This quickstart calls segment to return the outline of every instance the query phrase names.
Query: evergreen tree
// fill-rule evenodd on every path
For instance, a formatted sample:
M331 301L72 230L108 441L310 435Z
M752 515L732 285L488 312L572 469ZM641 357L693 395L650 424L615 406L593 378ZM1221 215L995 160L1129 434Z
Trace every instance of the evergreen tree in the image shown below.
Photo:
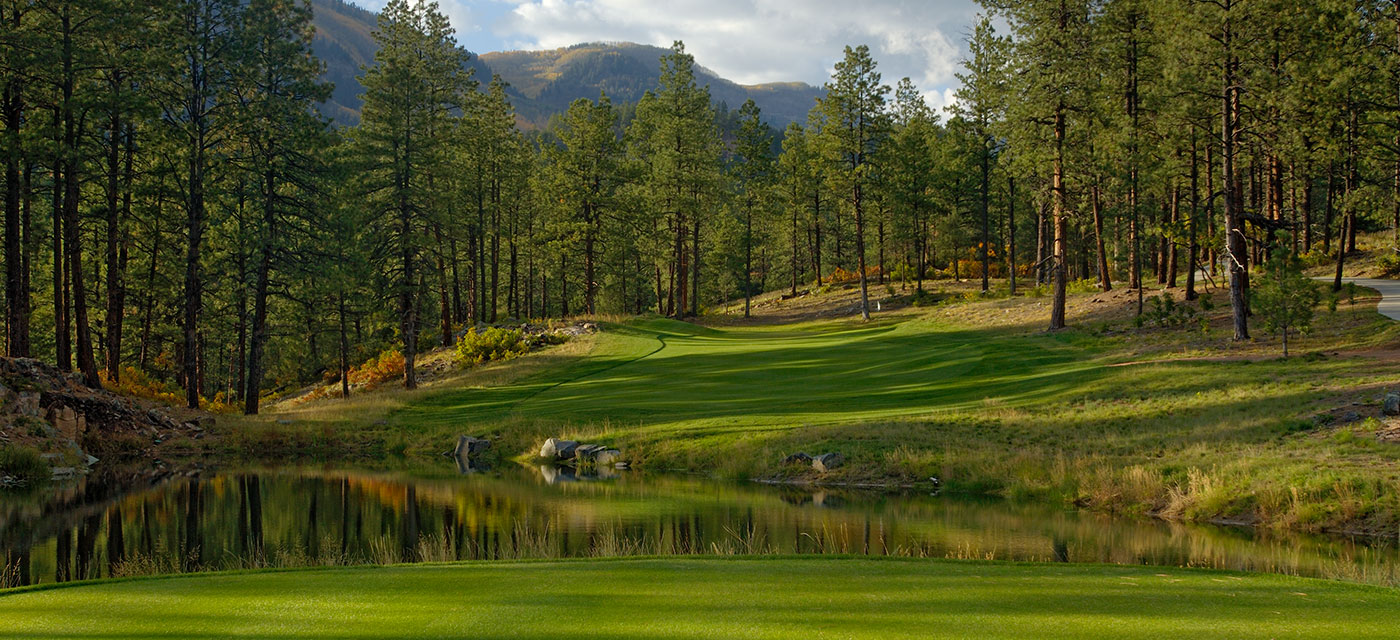
M870 316L867 278L865 213L867 206L867 189L874 179L875 169L873 162L879 147L889 133L889 118L885 108L890 88L881 83L881 77L866 45L855 48L847 47L842 61L838 62L832 78L826 85L826 95L819 99L817 108L825 119L821 147L824 158L834 168L828 175L836 191L845 193L854 219L858 276L860 285L862 318L868 321Z

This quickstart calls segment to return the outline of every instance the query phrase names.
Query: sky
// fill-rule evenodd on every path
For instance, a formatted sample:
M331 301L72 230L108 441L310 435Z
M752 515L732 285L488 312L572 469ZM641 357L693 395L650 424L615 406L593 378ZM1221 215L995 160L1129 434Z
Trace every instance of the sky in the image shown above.
M798 80L819 86L828 79L845 46L868 44L886 83L892 86L901 78L910 76L936 110L950 103L958 83L955 75L966 49L965 41L979 10L974 0L437 0L456 28L459 43L473 52L550 49L586 42L625 41L666 47L681 39L697 62L725 78L744 84ZM386 0L353 0L369 9L379 10Z

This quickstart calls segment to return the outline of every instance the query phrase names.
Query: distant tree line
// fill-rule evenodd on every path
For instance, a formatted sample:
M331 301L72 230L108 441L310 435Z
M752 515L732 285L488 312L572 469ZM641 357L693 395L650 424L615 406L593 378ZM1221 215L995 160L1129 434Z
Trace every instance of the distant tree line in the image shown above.
M475 324L599 313L690 316L764 292L854 283L869 318L871 285L921 291L929 278L975 279L984 291L1046 285L1053 294L1050 328L1064 327L1067 283L1090 279L1100 288L1182 287L1194 299L1200 274L1229 280L1237 338L1248 337L1248 275L1284 241L1291 256L1342 267L1359 231L1397 227L1400 211L1400 2L1244 0L989 0L971 36L955 105L938 115L909 78L887 86L866 47L848 47L806 122L773 131L754 104L717 108L680 42L662 59L659 86L634 103L578 99L543 132L521 131L501 78L475 78L447 20L433 3L392 0L379 15L376 60L364 70L361 124L337 130L316 109L331 91L311 50L310 5L293 0L0 0L0 113L3 117L5 352L75 366L91 384L119 383L126 370L179 387L190 407L216 400L255 414L265 393L346 371L384 349L403 353L405 385L414 387L416 357Z

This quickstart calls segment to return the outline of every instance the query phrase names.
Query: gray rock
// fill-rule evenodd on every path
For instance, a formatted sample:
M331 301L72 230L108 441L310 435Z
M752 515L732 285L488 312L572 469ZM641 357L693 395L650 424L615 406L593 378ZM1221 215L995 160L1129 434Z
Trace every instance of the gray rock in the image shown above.
M40 401L41 397L39 393L29 392L20 392L15 402L15 412L21 415L36 418L40 416Z
M1384 415L1389 416L1400 416L1400 393L1392 393L1387 394L1384 399L1383 408Z
M580 443L574 441L549 438L542 446L540 452L540 457L545 459L560 460L567 460L573 458Z
M600 467L606 467L615 463L621 458L621 452L616 449L606 449L594 455L594 462Z
M783 460L783 464L789 465L794 464L798 464L806 466L811 464L813 460L812 456L804 452L798 452L788 456Z
M85 459L86 465L90 467L98 463L99 459L89 454L90 455L85 455Z
M812 460L812 468L820 473L824 473L844 465L844 457L838 453L827 453L816 456Z
M606 450L606 447L596 444L581 444L576 447L574 454L574 458L581 461L594 461L598 454Z
M53 467L51 474L53 479L65 479L75 477L79 475L79 473L77 469L73 467Z
M614 468L618 470L626 470L630 469L630 464L625 461L619 461L614 464Z
M491 445L490 441L461 434L451 455L457 458L467 458L489 449Z

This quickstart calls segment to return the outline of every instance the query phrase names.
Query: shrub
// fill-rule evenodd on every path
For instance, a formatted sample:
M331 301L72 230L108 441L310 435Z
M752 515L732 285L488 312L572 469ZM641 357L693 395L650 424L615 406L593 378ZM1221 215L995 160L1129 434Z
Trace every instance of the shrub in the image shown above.
M361 365L351 368L347 375L351 384L359 385L368 390L374 389L383 383L403 376L405 367L405 358L399 350L386 350L371 358Z
M493 361L510 359L523 354L529 350L529 346L522 331L496 328L489 328L479 334L474 327L463 335L457 346L457 361L461 364L467 366Z
M860 274L859 270L847 270L838 266L825 281L834 284L846 284L858 282ZM867 265L865 272L867 281L872 280L878 280L882 272L881 267L876 265Z
M1307 333L1311 326L1315 308L1322 299L1315 282L1305 275L1302 263L1287 250L1285 233L1285 238L1273 252L1254 288L1252 299L1254 310L1262 319L1266 329L1282 335L1283 357L1289 356L1289 333Z
M1380 277L1393 279L1400 278L1400 254L1392 253L1382 257L1378 264L1380 271Z
M20 486L31 486L39 483L50 477L51 473L49 464L33 449L11 446L0 447L0 476L8 476Z
M108 379L104 379L104 384L109 390L126 395L153 400L174 406L183 403L183 391L175 384L154 379L141 370L133 367L123 367L120 382L114 383Z
M910 296L910 305L917 307L922 307L937 304L948 298L948 295L944 293L932 293L926 290L920 289Z
M1148 298L1149 306L1140 317L1136 325L1140 327L1145 324L1162 327L1179 327L1185 325L1198 314L1196 308L1186 304L1178 304L1170 294L1164 293L1159 296Z
M142 370L134 367L123 367L120 382L113 382L102 372L104 387L111 391L125 395L152 400L171 406L183 406L185 402L184 391L176 384L155 379ZM213 413L236 413L239 409L236 402L226 397L222 391L212 398L200 397L200 408Z

